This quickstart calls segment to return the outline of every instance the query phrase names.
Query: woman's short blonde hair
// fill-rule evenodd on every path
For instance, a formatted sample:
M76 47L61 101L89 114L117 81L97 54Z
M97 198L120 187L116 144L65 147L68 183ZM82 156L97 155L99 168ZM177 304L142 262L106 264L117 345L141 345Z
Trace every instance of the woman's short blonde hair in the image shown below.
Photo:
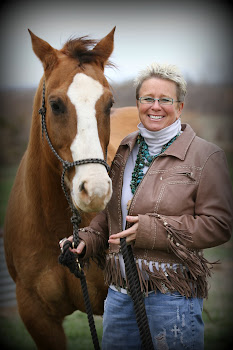
M177 66L168 64L161 64L154 62L139 72L138 76L134 79L134 84L136 88L136 99L140 98L139 97L139 92L143 82L151 78L156 77L163 79L166 79L172 81L176 83L177 91L177 99L182 102L183 102L186 94L187 88L187 84L183 76L179 70Z

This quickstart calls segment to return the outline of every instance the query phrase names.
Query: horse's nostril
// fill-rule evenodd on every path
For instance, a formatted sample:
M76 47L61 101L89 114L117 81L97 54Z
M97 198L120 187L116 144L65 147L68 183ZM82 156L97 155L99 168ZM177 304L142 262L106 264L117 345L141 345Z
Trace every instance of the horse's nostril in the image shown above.
M79 186L79 190L81 193L84 189L85 191L85 185L84 187L85 183L86 182L82 182Z
M80 192L85 191L83 192L87 193L87 190L85 186L86 185L86 181L83 181L79 186L79 190Z

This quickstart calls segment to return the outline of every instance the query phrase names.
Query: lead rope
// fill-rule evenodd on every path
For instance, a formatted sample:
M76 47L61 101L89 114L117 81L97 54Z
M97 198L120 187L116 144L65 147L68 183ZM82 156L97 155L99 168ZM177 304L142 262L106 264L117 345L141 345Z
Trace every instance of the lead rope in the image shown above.
M43 84L42 105L42 109L41 107L38 114L41 114L42 130L42 139L44 134L45 134L48 143L50 148L57 158L62 164L63 168L61 179L61 185L66 198L72 212L71 222L73 226L73 244L67 240L64 244L63 251L59 257L59 263L69 268L72 273L80 280L88 321L94 347L95 350L100 350L100 346L99 343L96 329L89 295L86 280L85 274L83 268L83 263L78 260L78 255L71 252L69 248L72 246L73 248L77 248L80 240L78 231L81 218L79 211L75 208L66 187L65 182L65 174L68 169L77 165L92 163L98 163L104 165L108 172L109 167L105 160L101 159L86 159L73 162L69 162L62 159L58 154L54 148L49 137L47 130L45 115L46 115L45 100L45 81Z
M45 134L48 143L53 153L62 164L63 168L61 179L61 186L66 198L72 212L71 222L73 226L73 244L68 240L64 241L63 250L59 258L59 263L69 268L70 272L80 279L83 296L90 330L94 347L95 350L100 350L100 348L91 305L85 275L83 268L83 263L78 259L78 255L71 252L69 247L77 248L80 240L79 237L79 225L81 222L81 217L79 211L75 208L65 185L65 173L72 167L79 165L91 163L98 163L104 165L109 172L109 167L105 160L92 158L71 162L63 160L58 154L54 148L48 135L45 116L46 115L45 100L45 82L43 82L42 107L39 111L41 115L42 129L42 139L44 134ZM143 347L146 350L150 350L154 349L149 327L142 293L140 288L140 284L136 267L131 246L127 246L125 239L121 239L121 246L123 257L125 262L127 278L129 282L130 290L134 304L137 322Z

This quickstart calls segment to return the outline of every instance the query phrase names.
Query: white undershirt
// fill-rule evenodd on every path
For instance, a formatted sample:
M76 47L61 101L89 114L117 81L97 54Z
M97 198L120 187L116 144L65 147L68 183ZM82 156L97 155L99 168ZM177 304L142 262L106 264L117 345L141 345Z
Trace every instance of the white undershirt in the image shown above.
M149 152L151 156L157 155L161 150L163 146L167 143L181 131L181 122L178 118L174 123L163 129L159 131L150 131L145 128L142 123L138 123L138 128L141 134L144 138L148 146ZM126 216L128 212L127 207L128 201L132 199L133 195L131 191L130 184L139 148L139 145L136 143L127 161L124 173L123 182L121 203L122 211L122 230L124 230L126 225ZM121 273L124 278L125 276L125 267L122 254L119 254L119 258ZM143 173L145 174L149 167L144 166ZM161 268L165 270L167 264L161 264ZM149 262L149 268L152 272L152 262ZM139 266L141 269L141 259L139 259ZM126 293L126 291L121 288L121 292ZM155 263L156 269L158 264L159 263ZM177 264L174 264L174 268L176 268ZM114 289L116 287L110 286Z

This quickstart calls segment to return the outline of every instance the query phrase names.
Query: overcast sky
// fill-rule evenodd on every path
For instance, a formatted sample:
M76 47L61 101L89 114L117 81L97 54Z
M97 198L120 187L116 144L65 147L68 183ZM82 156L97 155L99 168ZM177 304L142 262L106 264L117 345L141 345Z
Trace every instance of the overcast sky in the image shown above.
M140 69L154 61L177 64L187 79L215 82L226 81L233 82L232 65L233 60L232 43L232 20L231 9L222 1L170 1L160 0L133 2L108 0L108 2L76 0L50 1L39 0L29 1L16 1L8 0L1 5L0 24L1 70L0 87L18 86L37 86L43 72L41 63L32 51L28 28L38 36L50 43L53 47L60 49L69 37L87 35L95 39L101 39L116 25L115 40L115 48L111 60L117 65L118 69L106 69L106 75L111 83L132 79Z

